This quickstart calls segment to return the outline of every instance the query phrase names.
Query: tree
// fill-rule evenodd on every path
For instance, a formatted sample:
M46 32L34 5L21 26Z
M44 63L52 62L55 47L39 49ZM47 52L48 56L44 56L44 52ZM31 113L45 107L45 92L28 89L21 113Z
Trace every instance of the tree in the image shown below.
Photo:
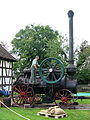
M14 69L17 73L17 71L21 71L26 67L30 67L32 59L37 55L40 56L40 60L42 60L48 57L57 57L62 58L60 57L59 57L61 53L61 55L63 60L63 54L66 54L63 51L62 44L63 46L64 41L64 37L61 37L58 32L59 31L55 31L48 26L49 25L45 26L37 25L38 26L32 25L30 26L26 26L25 29L21 29L15 36L16 37L12 40L13 50L12 48L12 53L16 54L17 58L18 58L18 62L14 64Z
M80 49L78 52L77 68L77 75L76 73L78 81L78 82L82 83L86 83L90 82L90 44L89 46L87 41L85 41L81 44Z

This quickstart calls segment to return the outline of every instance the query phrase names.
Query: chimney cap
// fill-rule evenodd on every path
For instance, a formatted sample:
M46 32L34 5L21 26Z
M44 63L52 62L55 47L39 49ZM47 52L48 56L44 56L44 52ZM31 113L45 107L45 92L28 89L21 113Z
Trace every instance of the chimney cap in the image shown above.
M72 10L69 10L68 13L68 17L73 17L74 13Z

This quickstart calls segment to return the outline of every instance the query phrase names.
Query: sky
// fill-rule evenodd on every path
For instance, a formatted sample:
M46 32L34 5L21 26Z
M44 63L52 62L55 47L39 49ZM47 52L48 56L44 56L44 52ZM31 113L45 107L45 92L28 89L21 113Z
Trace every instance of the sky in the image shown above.
M89 2L90 0L0 0L0 41L2 41L7 44L9 50L11 50L12 49L11 42L13 38L14 38L16 33L18 33L20 29L24 29L25 27L26 26L32 24L39 25L37 24L44 25L48 25L54 30L58 30L60 34L69 36L69 21L68 16L67 14L69 10L73 10L74 14L73 20L74 26L74 46L77 47L83 42L81 41L87 40L90 44L90 15L89 10L90 12L90 6Z

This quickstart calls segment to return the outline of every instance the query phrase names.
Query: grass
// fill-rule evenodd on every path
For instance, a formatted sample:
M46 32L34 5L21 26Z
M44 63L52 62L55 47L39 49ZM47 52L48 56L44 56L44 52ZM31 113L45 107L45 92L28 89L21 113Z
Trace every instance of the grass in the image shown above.
M36 108L38 109L34 108L28 108L22 109L24 108L12 107L14 108L10 108L12 109L24 116L30 119L31 120L54 120L54 118L50 118L42 116L38 116L37 113L38 112L42 109ZM65 110L66 114L67 112L68 117L64 118L59 118L62 120L90 120L90 111L88 110ZM5 108L0 108L0 120L26 120L22 118L13 113Z
M90 104L90 99L79 99L75 101L78 102L80 104Z
M74 101L77 102L80 104L90 104L90 99L78 99ZM57 100L57 103L61 102ZM73 102L73 101L72 100L72 102ZM54 102L53 101L53 103L54 103Z
M38 112L42 109L38 108L24 108L26 109L22 108L16 107L11 107L11 109L24 116L25 117L29 118L31 120L56 120L54 118L50 118L42 116L38 116L37 113ZM65 113L66 112L68 116L65 118L60 118L60 120L90 120L90 110L75 110L65 109ZM22 118L13 113L7 109L3 107L0 107L0 120L26 120ZM89 99L85 100L86 99L80 100L81 99L77 100L79 103L80 104L90 104L90 100Z

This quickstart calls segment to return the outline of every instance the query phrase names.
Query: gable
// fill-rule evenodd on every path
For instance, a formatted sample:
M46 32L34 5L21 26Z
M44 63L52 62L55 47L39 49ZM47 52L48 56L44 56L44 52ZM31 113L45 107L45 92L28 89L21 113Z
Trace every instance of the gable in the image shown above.
M1 60L5 60L13 62L17 61L16 60L4 47L3 48L1 44L0 43L0 58Z

